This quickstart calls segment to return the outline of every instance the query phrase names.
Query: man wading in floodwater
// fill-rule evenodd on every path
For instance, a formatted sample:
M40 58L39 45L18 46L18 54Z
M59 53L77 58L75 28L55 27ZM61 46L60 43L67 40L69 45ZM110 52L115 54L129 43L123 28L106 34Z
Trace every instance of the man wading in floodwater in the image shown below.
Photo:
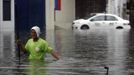
M52 56L58 60L59 60L59 58L56 52L50 47L48 45L47 41L46 41L43 39L39 37L40 33L40 28L37 26L35 26L31 28L31 35L32 39L31 37L27 42L25 46L21 43L19 42L17 42L20 46L21 49L25 51L29 52L29 60L44 60L44 57L46 53L50 53Z

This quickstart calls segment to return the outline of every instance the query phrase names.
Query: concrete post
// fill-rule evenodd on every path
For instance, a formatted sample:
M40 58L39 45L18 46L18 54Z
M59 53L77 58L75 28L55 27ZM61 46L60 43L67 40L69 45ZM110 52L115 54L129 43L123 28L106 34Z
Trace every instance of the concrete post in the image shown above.
M2 30L2 26L1 28L2 24L1 21L2 23L2 0L0 0L0 58L3 58L3 41Z
M2 30L1 26L2 22L1 24L2 20L2 0L0 0L0 31L2 31L1 28Z
M45 4L46 2L45 6L46 4L46 17L45 15L46 19L46 39L51 47L55 48L55 37L54 39L55 35L55 31L54 20L54 0L46 0Z
M3 38L2 29L3 31L2 26L2 1L4 0L0 0L0 59L3 58Z

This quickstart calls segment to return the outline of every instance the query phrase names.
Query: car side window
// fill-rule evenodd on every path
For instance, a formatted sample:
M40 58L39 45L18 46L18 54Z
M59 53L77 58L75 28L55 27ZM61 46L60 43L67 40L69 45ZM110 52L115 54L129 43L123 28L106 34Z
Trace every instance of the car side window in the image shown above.
M118 21L118 19L116 17L112 16L107 16L107 21Z
M98 16L93 18L89 21L104 21L105 17L103 16Z
M89 21L117 21L119 20L115 17L114 16L102 15L103 16L99 16L95 17Z

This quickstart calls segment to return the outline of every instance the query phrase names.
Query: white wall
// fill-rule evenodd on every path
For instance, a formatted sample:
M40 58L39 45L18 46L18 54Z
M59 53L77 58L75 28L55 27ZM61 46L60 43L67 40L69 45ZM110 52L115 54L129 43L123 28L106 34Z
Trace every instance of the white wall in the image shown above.
M46 19L46 25L47 29L50 29L48 30L53 29L54 29L54 25L56 25L62 23L71 23L69 22L73 23L72 22L75 18L75 0L61 0L61 10L55 10L54 12L54 0L46 0L46 17L45 15ZM55 17L55 22L54 19L54 15Z
M124 13L124 6L125 8L124 4L126 4L127 0L108 0L107 9L107 13L115 14L121 17L125 16L123 15Z
M70 24L69 28L70 27L72 22L75 18L75 0L61 0L61 10L59 11L55 10L57 11L54 11L54 3L55 5L54 0L46 0L46 5L45 3L46 7L46 17L45 15L46 19L46 39L51 46L55 48L55 37L54 39L55 35L55 26L59 26L65 28L69 25L65 23L70 23L69 26ZM55 22L54 20L55 17Z
M62 23L64 24L65 23L72 23L72 22L75 18L75 0L61 0L61 10L59 11L56 10L55 12L56 18L55 24L62 27L65 25L58 25Z
M108 0L107 9L107 13L113 14L117 14L117 5L116 0Z

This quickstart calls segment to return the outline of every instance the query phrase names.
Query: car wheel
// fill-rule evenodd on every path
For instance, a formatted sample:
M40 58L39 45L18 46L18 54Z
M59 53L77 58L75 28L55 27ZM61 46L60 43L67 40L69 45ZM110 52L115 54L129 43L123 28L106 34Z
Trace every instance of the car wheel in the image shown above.
M122 26L118 26L118 27L115 28L117 29L123 29L123 27Z
M73 29L74 29L73 25L72 28Z
M81 29L85 29L83 30L88 29L89 29L89 26L85 24L81 26Z

